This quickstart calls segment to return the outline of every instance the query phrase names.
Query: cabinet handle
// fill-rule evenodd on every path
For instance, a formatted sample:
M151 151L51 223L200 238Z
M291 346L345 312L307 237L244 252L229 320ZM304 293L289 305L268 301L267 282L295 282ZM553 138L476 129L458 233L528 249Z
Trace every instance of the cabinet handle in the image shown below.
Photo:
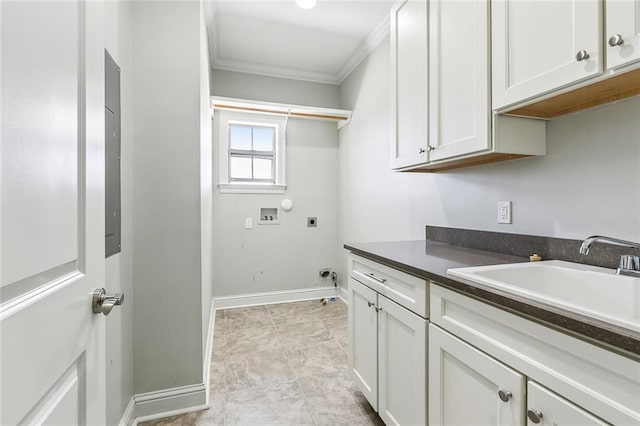
M619 34L615 34L615 35L609 38L608 43L611 47L619 46L625 43L621 35Z
M365 273L365 275L383 284L386 283L387 280L383 278L379 278L377 277L372 273Z
M376 312L378 312L382 311L382 308L380 307L375 307Z
M498 391L498 395L502 402L507 402L512 398L512 394L510 391L502 390L504 389L499 389Z
M367 302L369 308L370 307L371 307L375 305L375 303L371 302Z
M430 152L436 149L437 148L431 145L429 145L427 150Z
M589 53L585 50L580 50L576 55L576 60L578 61L582 61L587 59L590 57Z
M535 424L539 424L543 416L542 412L535 410L529 409L527 412L527 416L531 422Z
M418 153L418 154L422 154L425 153L425 149L423 148L419 148Z

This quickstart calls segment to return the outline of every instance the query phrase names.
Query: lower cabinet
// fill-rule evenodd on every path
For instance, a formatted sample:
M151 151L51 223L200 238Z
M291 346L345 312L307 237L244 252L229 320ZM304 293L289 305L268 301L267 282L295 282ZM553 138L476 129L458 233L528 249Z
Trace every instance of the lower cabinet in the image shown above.
M601 348L439 286L432 283L430 288L431 316L429 327L429 425L567 425L580 426L603 425L640 425L640 361Z
M610 424L597 418L571 402L561 397L555 393L532 381L528 381L527 389L528 399L527 421L528 425L540 424L545 425L577 425L584 426L599 425L601 426Z
M350 367L354 380L369 402L387 425L425 425L427 421L427 367L426 362L427 340L427 320L419 316L352 278L349 279L350 304L349 305Z
M430 409L428 422L432 425L522 425L524 420L524 412L526 404L525 381L524 376L450 334L431 324L429 330L430 339L429 358L430 373L429 378Z
M431 425L525 425L574 425L578 426L605 425L609 424L587 412L581 408L491 357L434 325L429 325L430 340L429 361L432 371L429 377L430 408L429 419Z

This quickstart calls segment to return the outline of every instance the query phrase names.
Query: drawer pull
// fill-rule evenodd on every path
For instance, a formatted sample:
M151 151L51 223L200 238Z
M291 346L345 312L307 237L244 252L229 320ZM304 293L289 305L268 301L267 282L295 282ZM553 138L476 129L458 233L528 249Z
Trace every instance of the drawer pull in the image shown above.
M498 395L502 402L507 402L512 398L512 394L510 391L502 390L504 389L499 389L498 391Z
M538 425L543 417L543 414L539 411L530 409L527 412L527 416L531 422Z
M375 305L375 303L371 302L368 301L367 303L369 308L370 307L371 307Z
M383 278L376 277L373 273L365 273L365 275L373 279L378 282L382 283L382 284L386 283L387 280Z
M381 312L382 310L382 308L380 307L375 307L376 312Z

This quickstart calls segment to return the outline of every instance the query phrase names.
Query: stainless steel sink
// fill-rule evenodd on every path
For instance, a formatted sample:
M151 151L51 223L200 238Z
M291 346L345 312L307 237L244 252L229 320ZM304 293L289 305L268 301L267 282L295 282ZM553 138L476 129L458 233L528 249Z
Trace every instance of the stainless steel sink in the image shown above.
M614 270L567 262L554 260L548 261L449 269L448 275L465 282L511 293L598 319L640 332L640 278L616 275Z

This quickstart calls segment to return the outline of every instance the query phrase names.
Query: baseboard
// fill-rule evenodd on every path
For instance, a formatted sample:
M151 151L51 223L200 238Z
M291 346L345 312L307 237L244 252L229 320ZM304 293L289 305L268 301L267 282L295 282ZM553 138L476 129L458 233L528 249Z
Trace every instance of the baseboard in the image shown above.
M348 306L349 302L349 293L347 289L341 286L339 286L338 289L339 292L338 297L340 297Z
M134 413L135 407L135 402L134 397L132 397L129 402L126 408L118 425L119 426L129 426L135 423Z
M142 421L147 421L180 414L207 409L206 389L204 383L134 395L135 407L135 424Z
M206 344L206 351L204 355L203 374L203 382L205 386L205 392L207 404L209 400L210 394L210 368L212 355L213 345L213 340L215 321L215 304L213 300L212 301L210 311L209 325Z
M339 288L330 286L328 287L321 287L305 289L259 293L247 294L214 298L213 303L215 309L221 309L245 307L268 304L283 303L298 301L320 299L326 297L338 297L340 292Z

